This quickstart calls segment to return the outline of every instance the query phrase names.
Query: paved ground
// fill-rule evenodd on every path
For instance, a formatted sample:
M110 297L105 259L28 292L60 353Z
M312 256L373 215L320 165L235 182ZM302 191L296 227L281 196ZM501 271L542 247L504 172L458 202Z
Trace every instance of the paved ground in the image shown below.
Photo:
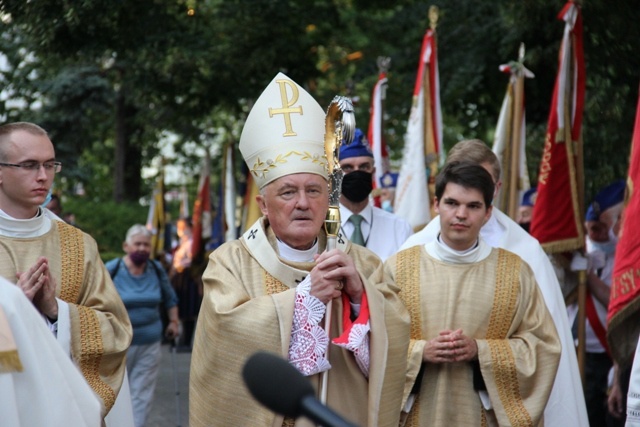
M191 357L191 353L177 353L173 354L169 345L166 344L162 346L162 360L154 399L149 417L147 421L146 427L188 427L188 393L189 371ZM173 374L177 372L177 376Z

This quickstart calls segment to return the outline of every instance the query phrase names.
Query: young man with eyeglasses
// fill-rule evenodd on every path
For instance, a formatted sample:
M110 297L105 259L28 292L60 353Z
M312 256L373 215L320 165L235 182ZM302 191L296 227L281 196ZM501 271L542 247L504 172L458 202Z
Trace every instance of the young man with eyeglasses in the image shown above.
M131 325L125 308L100 258L95 240L80 230L63 222L46 208L41 207L62 164L56 161L54 147L45 130L33 123L19 122L0 126L0 260L0 275L13 282L20 288L40 313L64 351L71 356L89 384L102 401L102 417L106 415L114 405L125 376L125 357L132 335ZM31 403L24 401L17 404L26 406Z

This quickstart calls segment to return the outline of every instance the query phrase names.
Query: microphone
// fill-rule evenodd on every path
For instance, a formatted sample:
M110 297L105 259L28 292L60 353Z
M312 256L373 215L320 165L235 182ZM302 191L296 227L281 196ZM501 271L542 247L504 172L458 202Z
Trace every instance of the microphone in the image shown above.
M244 381L254 398L259 402L274 412L290 417L297 418L302 415L319 424L326 427L357 427L323 404L315 396L315 390L309 381L294 367L281 357L265 352L257 352L250 357L245 364L242 373Z

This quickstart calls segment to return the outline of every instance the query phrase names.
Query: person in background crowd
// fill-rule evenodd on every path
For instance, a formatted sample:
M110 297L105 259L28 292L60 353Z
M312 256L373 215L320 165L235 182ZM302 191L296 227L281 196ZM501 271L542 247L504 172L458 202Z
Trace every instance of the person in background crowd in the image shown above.
M59 196L55 194L51 194L50 200L49 201L46 206L47 208L57 216L61 218L62 218L62 208L61 201Z
M560 337L563 349L553 388L545 410L545 425L569 427L582 427L588 424L587 413L583 395L582 383L564 300L555 270L546 254L537 240L524 231L520 226L497 208L493 206L490 218L480 230L481 237L491 246L505 249L518 255L531 267ZM446 162L459 161L467 161L481 165L490 172L498 190L500 186L500 162L490 148L481 140L465 140L457 143L449 152ZM434 241L440 231L440 219L434 218L424 229L410 237L401 249Z
M47 209L41 207L62 165L56 160L54 147L45 130L33 123L17 122L0 126L0 260L0 275L15 283L39 311L65 353L70 355L102 402L102 413L107 425L127 426L125 419L130 419L129 391L125 381L125 356L132 337L131 325L125 308L99 255L97 244L92 237L78 229L65 223Z
M623 205L625 185L624 180L619 180L600 190L587 209L585 221L586 239L586 251L588 262L587 281L585 345L585 381L584 392L590 426L607 426L607 404L609 384L609 373L613 365L609 352L606 338L607 314L617 240L616 231ZM575 302L568 307L569 320L573 326L572 331L577 344L577 322L578 306Z
M537 195L537 187L532 187L524 192L521 205L519 207L517 216L516 221L525 231L529 232L529 229L532 217L533 208Z
M163 334L160 312L161 308L167 311L169 322L164 333L169 339L174 339L179 333L177 298L169 283L166 272L159 262L149 259L151 247L151 233L145 226L137 224L128 229L123 246L126 256L111 260L106 264L129 315L133 328L133 339L127 353L127 368L129 376L135 426L140 427L144 426L151 407L161 356L161 342Z
M184 351L191 351L193 333L202 298L198 283L194 280L191 268L192 262L192 226L190 218L181 218L176 223L176 231L179 241L173 256L172 265L169 275L172 286L178 296L179 302L179 311L182 328L179 345L179 350Z
M269 84L257 100L248 116L240 138L240 151L260 190L256 200L263 215L240 239L224 243L212 253L203 277L204 296L196 327L190 377L190 426L312 426L307 419L285 419L260 404L249 394L241 375L246 359L259 350L280 355L306 376L320 394L322 373L327 371L326 404L343 417L362 427L397 426L404 382L409 329L408 316L393 287L382 282L380 260L374 253L343 238L336 238L336 249L326 251L325 219L329 205L327 164L324 148L325 112L305 90L281 72ZM328 301L332 301L330 330L324 330L324 319Z
M400 217L370 204L369 197L372 191L373 175L375 171L373 155L366 137L360 129L356 129L354 140L351 144L340 146L339 163L345 174L342 185L342 194L340 198L340 211L343 233L354 243L366 247L375 253L383 260L397 251L400 246L412 233L411 227L407 221Z
M395 189L397 184L398 174L399 173L387 172L381 178L380 198L381 208L386 211L392 213L394 209L393 205L395 197Z
M480 236L480 229L491 217L494 183L489 171L476 163L449 161L436 178L435 210L439 215L440 231L435 241L401 251L385 262L385 279L401 288L400 295L412 316L412 332L403 410L407 415L406 426L536 426L544 424L543 413L554 382L560 358L561 346L552 318L549 314L531 268L516 255L505 250L489 247Z

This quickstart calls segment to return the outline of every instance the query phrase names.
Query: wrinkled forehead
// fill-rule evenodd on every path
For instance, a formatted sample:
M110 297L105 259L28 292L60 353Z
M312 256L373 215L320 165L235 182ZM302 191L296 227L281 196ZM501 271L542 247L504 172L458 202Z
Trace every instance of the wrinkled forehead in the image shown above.
M311 186L319 186L327 189L327 179L323 176L312 173L297 173L295 174L290 174L279 178L268 184L265 188L276 190L288 187L293 187L297 188Z

